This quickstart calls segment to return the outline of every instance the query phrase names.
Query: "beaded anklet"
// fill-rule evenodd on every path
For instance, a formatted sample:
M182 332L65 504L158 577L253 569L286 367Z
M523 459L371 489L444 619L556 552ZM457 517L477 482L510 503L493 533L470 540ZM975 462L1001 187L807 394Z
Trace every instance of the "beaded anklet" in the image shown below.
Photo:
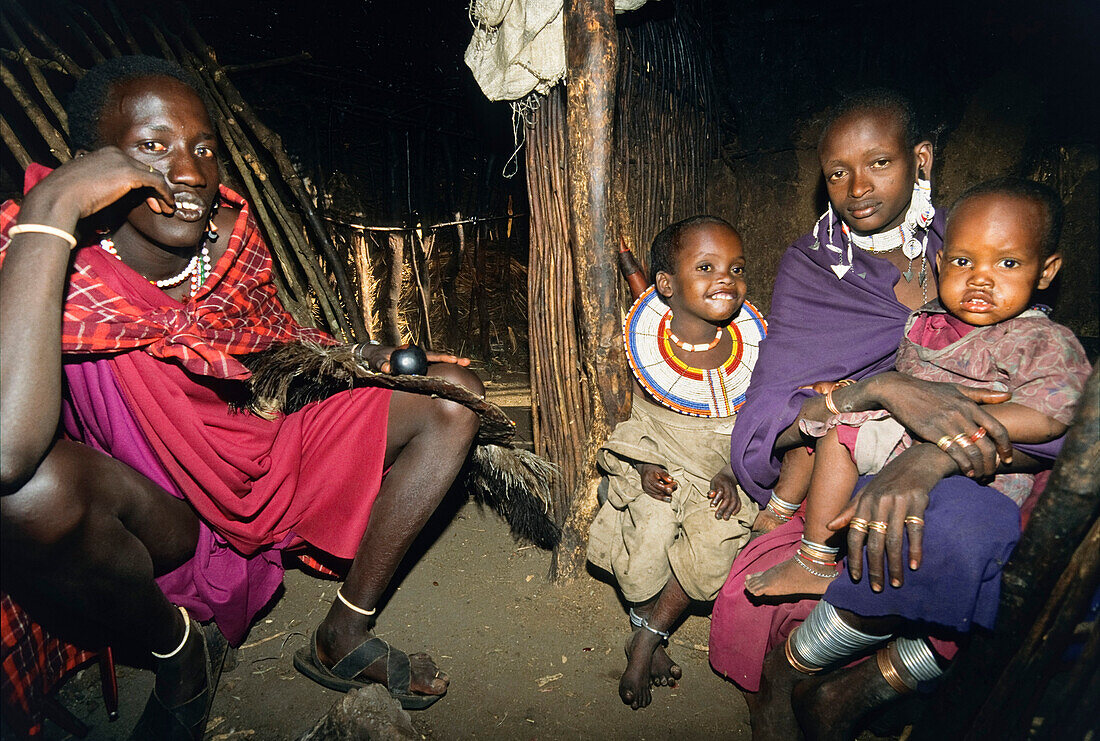
M803 535L798 552L794 555L794 560L804 569L813 575L822 578L835 578L838 574L838 567L837 556L839 548L825 546L808 540ZM820 572L814 566L831 568L832 572Z

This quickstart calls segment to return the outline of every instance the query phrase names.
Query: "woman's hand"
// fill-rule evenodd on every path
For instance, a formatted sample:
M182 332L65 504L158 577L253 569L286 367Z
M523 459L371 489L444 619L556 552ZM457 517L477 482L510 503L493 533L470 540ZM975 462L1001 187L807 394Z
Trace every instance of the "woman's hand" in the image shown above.
M740 510L741 504L737 490L737 482L730 465L728 464L713 477L710 483L710 490L707 495L711 500L711 504L715 509L715 519L728 520Z
M390 362L390 355L398 348L379 344L362 343L356 346L355 354L357 358L371 369L383 373L389 373L391 369ZM445 363L463 366L469 366L471 362L469 358L431 351L424 351L429 363Z
M645 493L653 498L666 503L672 503L672 493L677 489L678 484L663 467L653 464L641 463L636 466L641 478L642 488Z
M916 437L935 443L953 459L960 473L976 478L992 477L1000 462L1011 463L1013 453L1007 430L997 419L979 405L1001 403L1011 399L1011 393L977 389L955 384L924 381L898 372L887 372L874 377L865 383L833 392L838 407L850 392L858 394L861 390L875 400Z
M943 477L957 472L956 464L951 457L930 443L919 443L903 452L883 468L853 499L845 510L828 524L829 529L836 531L848 525L848 574L857 583L862 577L862 551L866 545L870 585L874 591L882 591L884 582L883 556L884 552L892 586L899 587L904 583L904 569L902 561L903 530L907 531L909 539L909 569L916 570L920 566L922 558L923 515L928 503L928 494ZM853 520L862 522L863 528L851 526Z
M156 213L171 214L175 209L175 201L170 187L161 172L128 156L116 147L110 146L87 153L83 153L57 168L28 192L21 206L19 217L19 223L41 223L71 232L79 220L91 216L123 198L130 192L142 192L150 208Z

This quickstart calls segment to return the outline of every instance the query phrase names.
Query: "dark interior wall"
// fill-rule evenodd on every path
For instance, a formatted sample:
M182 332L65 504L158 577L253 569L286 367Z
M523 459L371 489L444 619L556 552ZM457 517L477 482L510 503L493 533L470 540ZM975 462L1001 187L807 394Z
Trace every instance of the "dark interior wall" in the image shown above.
M225 64L245 64L307 52L310 58L276 67L234 72L233 79L264 120L283 134L287 149L305 173L322 188L337 171L353 186L360 200L353 204L372 224L401 225L413 213L427 223L451 220L455 212L485 216L504 214L510 194L514 200L524 194L523 177L508 179L501 176L512 138L507 104L487 102L462 62L462 55L472 30L464 3L368 2L361 0L329 0L323 3L272 0L261 5L245 0L224 0L216 4L198 3L194 12L196 24Z
M790 242L808 229L825 205L816 148L824 110L846 92L877 85L896 88L913 99L937 150L932 176L935 203L944 208L967 186L1004 173L1035 177L1057 188L1067 204L1067 221L1062 243L1066 263L1059 285L1043 299L1055 306L1055 318L1087 337L1098 336L1097 265L1097 132L1100 128L1096 90L1098 64L1094 32L1100 25L1100 5L1084 0L1056 4L1025 2L967 4L852 2L834 7L812 2L704 2L699 6L711 49L722 112L722 166L714 168L707 194L712 210L731 219L745 234L750 263L750 298L767 309L779 257Z

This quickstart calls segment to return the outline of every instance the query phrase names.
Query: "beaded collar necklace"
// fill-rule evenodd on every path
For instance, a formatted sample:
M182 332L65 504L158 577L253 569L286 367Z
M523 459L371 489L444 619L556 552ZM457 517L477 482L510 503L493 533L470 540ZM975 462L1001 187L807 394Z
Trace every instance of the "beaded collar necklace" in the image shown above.
M190 296L194 297L211 272L211 262L209 250L204 239L199 253L193 256L184 269L174 276L159 280L148 280L151 284L163 289L178 286L187 279L191 278ZM123 261L113 241L107 237L99 241L99 246L118 260Z
M767 326L760 312L747 301L730 324L720 329L719 339L728 332L732 340L730 355L719 367L711 369L696 368L688 365L674 355L670 329L671 311L657 295L655 288L651 286L632 306L624 323L624 341L627 357L634 375L640 386L659 404L682 414L699 417L720 418L733 416L744 402L745 394L758 353L759 344L766 334Z

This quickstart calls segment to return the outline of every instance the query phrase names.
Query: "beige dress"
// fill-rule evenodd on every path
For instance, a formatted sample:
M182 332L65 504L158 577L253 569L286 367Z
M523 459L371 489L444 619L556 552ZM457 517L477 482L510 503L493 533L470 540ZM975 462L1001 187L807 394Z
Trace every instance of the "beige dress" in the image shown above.
M728 464L730 435L735 417L714 419L689 416L658 406L635 393L630 418L620 423L597 455L597 464L608 480L608 496L591 526L587 560L614 575L627 602L645 602L660 592L673 572L688 595L695 600L711 601L723 585L735 556L748 541L750 528L760 508L738 487L741 510L727 521L715 518L708 494L711 479ZM644 494L635 464L648 463L663 466L678 484L669 504Z

